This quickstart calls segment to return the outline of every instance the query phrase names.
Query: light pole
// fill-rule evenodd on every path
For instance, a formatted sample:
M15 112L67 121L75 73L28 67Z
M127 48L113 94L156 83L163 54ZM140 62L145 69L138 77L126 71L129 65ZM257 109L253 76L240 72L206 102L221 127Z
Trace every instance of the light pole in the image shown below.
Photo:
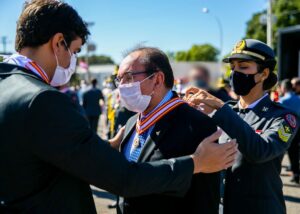
M213 16L217 23L219 29L220 37L219 36L220 42L220 49L219 60L221 60L222 53L223 49L223 30L221 22L219 18L215 15L210 12L208 8L202 8L202 12L207 14L209 13Z
M268 0L267 16L267 45L271 47L272 49L272 0Z

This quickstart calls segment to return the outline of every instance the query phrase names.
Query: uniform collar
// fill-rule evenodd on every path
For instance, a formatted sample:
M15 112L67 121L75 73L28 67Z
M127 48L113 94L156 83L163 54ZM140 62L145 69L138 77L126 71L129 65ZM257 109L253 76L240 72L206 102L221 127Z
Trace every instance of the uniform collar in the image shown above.
M252 109L256 107L264 98L268 96L267 92L266 94L265 94L260 98L252 103L246 108L248 109ZM240 104L240 100L238 103L238 107L239 109L243 109L241 105Z
M245 112L246 113L250 111L254 111L258 113L259 112L267 112L269 109L269 107L272 102L272 101L268 95L269 94L265 94L265 95L261 97L261 98L256 101L258 101L254 107L252 108L240 109L239 106L238 102L234 105L232 107L233 110L241 112Z

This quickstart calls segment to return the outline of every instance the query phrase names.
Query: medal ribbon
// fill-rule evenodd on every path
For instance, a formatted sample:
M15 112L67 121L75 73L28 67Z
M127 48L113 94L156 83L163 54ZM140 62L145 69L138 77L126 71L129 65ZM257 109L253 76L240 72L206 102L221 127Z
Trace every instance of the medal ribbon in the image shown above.
M161 106L149 115L148 115L146 119L142 121L141 122L139 118L137 121L136 128L136 131L139 135L145 132L146 131L153 125L171 111L180 105L186 103L186 102L181 99L177 97L170 100Z

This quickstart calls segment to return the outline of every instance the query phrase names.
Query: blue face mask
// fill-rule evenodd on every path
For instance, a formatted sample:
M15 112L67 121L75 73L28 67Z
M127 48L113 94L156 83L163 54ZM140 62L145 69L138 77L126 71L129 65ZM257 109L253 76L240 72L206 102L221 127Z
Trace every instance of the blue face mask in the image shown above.
M251 90L256 84L255 80L254 78L256 74L246 74L236 71L232 71L230 77L230 84L234 92L238 95L243 96L248 95Z

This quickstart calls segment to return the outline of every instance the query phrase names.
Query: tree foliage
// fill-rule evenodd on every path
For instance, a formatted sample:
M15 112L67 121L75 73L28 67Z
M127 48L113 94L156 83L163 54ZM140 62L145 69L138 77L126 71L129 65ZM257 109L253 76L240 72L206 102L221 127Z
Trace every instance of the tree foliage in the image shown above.
M178 61L217 61L217 56L219 53L218 49L209 44L204 44L202 45L193 45L189 50L185 51L179 51L175 53L175 60Z
M89 65L100 64L114 64L114 62L110 56L102 55L91 55L90 57L89 55L88 62L89 60ZM79 57L79 60L85 61L85 57L81 56L83 57Z
M275 18L273 21L272 25L273 47L276 47L277 33L278 29L295 25L300 24L300 0L273 0L272 5L272 13ZM252 18L247 22L246 34L246 38L257 39L266 42L266 25L260 23L260 19L261 15L266 14L266 10L253 14Z

